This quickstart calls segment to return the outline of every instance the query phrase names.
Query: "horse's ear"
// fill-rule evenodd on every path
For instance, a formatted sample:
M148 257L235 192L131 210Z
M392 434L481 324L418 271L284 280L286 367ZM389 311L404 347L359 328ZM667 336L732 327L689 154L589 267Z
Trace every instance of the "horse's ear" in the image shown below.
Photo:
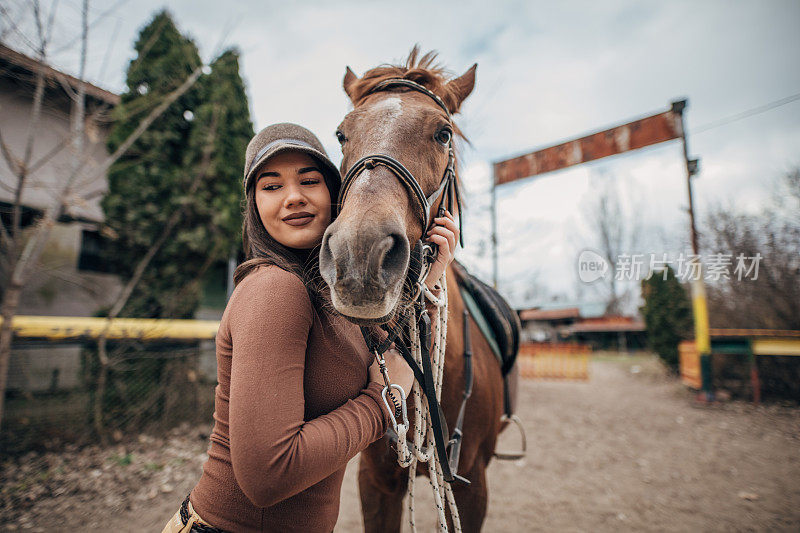
M353 94L352 89L354 85L359 79L355 73L347 66L343 81L343 87L346 93L352 102L353 99Z
M477 62L462 75L448 82L446 86L448 92L454 95L456 100L454 109L450 109L452 113L457 112L464 100L470 95L474 88L476 77Z

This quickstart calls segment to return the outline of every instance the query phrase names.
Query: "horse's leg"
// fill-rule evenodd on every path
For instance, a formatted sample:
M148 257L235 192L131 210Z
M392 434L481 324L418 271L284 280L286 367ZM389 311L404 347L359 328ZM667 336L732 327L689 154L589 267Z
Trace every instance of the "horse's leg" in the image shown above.
M408 475L408 469L403 469L398 466L395 452L389 448L385 439L380 439L362 452L359 464L358 479L364 525L364 532L369 533L400 533L403 511L402 504L406 492Z
M452 487L459 515L462 531L466 533L475 533L480 532L485 518L487 509L488 491L486 476L486 464L478 459L469 473L458 472L472 482L469 486L456 482ZM447 518L449 531L455 531L448 508Z

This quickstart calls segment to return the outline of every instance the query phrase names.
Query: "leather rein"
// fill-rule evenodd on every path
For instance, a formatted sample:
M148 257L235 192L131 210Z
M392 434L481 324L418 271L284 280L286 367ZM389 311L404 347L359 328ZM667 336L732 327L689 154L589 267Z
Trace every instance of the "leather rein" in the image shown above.
M417 211L423 231L420 239L414 245L406 279L412 291L411 298L417 319L422 365L417 364L405 340L410 341L410 318L401 318L392 328L385 324L380 326L389 336L383 341L377 343L367 327L360 327L369 350L377 357L386 385L382 394L387 406L386 391L392 388L403 390L397 385L390 383L382 355L394 344L412 370L427 400L437 453L445 480L450 483L456 480L469 484L468 480L457 474L463 416L460 412L458 427L454 430L453 439L447 440L448 432L445 418L437 399L430 356L431 336L431 320L426 309L424 281L437 254L436 246L422 241L432 223L431 210L437 199L441 197L437 216L444 216L445 207L454 214L453 205L458 210L459 218L460 241L463 248L463 239L460 197L456 184L455 161L452 134L448 143L448 162L438 186L431 194L426 195L415 176L398 160L386 154L376 154L365 156L354 163L343 178L338 200L339 206L343 204L354 180L365 171L380 166L388 168L407 190ZM448 121L452 126L451 114L441 98L428 89L412 80L398 78L385 80L371 89L367 94L398 88L405 88L424 94L432 99L446 114ZM402 423L408 426L405 398L400 405L394 404L395 414L389 414L396 432L397 418L402 417ZM401 338L402 332L406 332L405 339ZM469 332L466 320L464 326ZM448 458L448 448L452 452Z

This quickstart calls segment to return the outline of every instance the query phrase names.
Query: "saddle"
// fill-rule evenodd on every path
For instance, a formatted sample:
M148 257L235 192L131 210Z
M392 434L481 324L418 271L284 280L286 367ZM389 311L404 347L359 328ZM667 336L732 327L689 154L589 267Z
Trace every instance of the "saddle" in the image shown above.
M457 275L457 282L466 307L486 339L499 363L504 377L510 372L515 362L518 351L521 325L517 314L497 291L476 277L468 273L464 266L453 260L453 268Z

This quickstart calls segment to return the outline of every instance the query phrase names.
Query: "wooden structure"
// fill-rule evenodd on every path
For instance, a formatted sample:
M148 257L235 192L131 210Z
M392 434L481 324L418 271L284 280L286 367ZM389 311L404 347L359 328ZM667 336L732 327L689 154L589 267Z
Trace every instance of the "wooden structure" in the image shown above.
M699 172L699 159L689 159L688 145L684 123L684 114L687 104L687 99L672 101L668 110L604 130L515 157L495 162L493 166L492 208L493 280L496 288L498 277L497 187L504 184L634 150L675 139L681 139L687 179L688 211L690 222L692 251L695 256L699 256L699 252L694 212L692 178ZM710 354L709 323L705 290L702 275L692 280L692 305L697 346L699 351L702 387L708 401L713 399L710 377Z
M759 404L761 397L761 388L756 358L763 356L800 356L800 331L788 330L741 329L710 329L711 345L711 355L744 355L748 357L750 366L750 377L753 394L752 401ZM694 341L684 341L679 344L680 372L683 383L692 388L699 389L702 384L701 380L700 357Z
M517 358L521 378L536 379L561 380L580 380L584 381L589 379L589 359L592 349L587 345L572 343L549 344L545 343L522 343Z

